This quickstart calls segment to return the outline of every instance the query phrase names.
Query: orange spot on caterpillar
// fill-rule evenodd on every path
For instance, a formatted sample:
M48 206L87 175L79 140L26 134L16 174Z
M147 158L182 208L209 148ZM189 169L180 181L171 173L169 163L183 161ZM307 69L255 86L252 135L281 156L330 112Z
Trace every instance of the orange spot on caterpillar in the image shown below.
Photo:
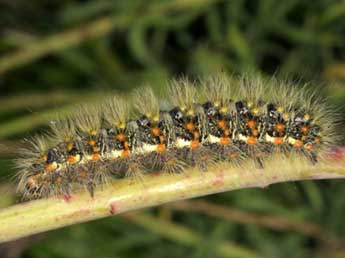
M279 145L283 143L284 142L283 137L275 137L274 140L274 144Z
M165 137L161 135L160 134L159 139L160 143L163 143L165 141Z
M96 141L91 139L91 140L88 141L88 145L93 146L96 144Z
M167 147L163 144L158 144L157 147L157 151L158 153L162 153L165 152L166 148Z
M301 141L303 141L307 140L307 136L305 135L304 135L301 137Z
M57 167L57 166L56 162L52 162L54 163L47 164L45 167L45 171L47 172L50 172L56 169Z
M307 133L309 129L309 128L305 126L301 128L301 130L303 133Z
M121 133L117 135L116 134L116 139L121 142L123 142L127 139L126 138L125 134Z
M249 120L247 123L247 125L250 126L248 127L252 129L255 128L256 124L254 120Z
M47 155L43 155L41 158L42 161L45 162L47 161Z
M69 142L67 144L66 142L66 147L67 151L71 151L72 150L74 146L73 147L73 143Z
M94 153L92 156L92 161L96 161L100 160L100 155L98 153Z
M314 145L312 144L308 144L305 146L305 150L306 148L309 152L310 151L314 150Z
M129 145L128 141L125 141L123 145L124 145L124 149L129 149Z
M247 142L247 144L252 145L256 144L257 143L257 139L254 137L248 137Z
M130 151L127 149L126 149L122 151L121 156L121 157L125 157L124 158L129 156L130 155Z
M314 142L317 144L321 143L321 139L319 138L315 138Z
M294 145L294 147L299 148L303 146L303 142L299 140L295 140Z
M191 149L195 149L199 147L199 141L197 140L193 140L190 145Z
M230 135L230 130L229 129L225 129L224 132L224 136L226 137Z
M69 157L68 155L67 161L68 163L73 164L74 164L80 160L80 156L78 155L70 155Z
M191 132L195 130L195 126L194 123L190 122L186 124L186 129L190 131Z
M230 138L228 137L222 137L219 142L221 145L226 145L230 143Z
M225 121L223 120L219 120L221 121L217 121L219 122L217 123L219 128L224 129L225 129L226 125Z
M281 123L278 123L275 127L278 132L282 132L285 128L285 125Z
M160 134L160 129L157 127L153 127L155 128L151 128L153 129L151 130L153 135L155 136L159 136Z
M258 130L257 129L253 129L251 132L253 136L257 136L258 134Z

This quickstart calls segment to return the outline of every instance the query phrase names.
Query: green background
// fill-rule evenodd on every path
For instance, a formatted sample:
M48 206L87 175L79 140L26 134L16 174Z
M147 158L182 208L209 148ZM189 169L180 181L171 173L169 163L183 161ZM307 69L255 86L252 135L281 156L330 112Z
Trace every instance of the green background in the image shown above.
M310 86L319 85L320 94L324 94L340 113L345 111L345 2L328 0L251 1L193 0L108 1L104 0L83 1L65 0L1 0L0 8L0 206L4 207L18 201L13 190L13 160L20 139L44 130L52 116L57 113L67 114L73 112L77 103L93 102L115 90L127 93L146 82L162 93L168 79L182 75L196 77L223 71L235 74L251 71L261 72L266 76L274 74L304 82L313 82ZM201 198L202 204L188 202L183 209L168 205L147 210L132 217L115 217L69 227L0 246L0 258L24 257L33 258L54 257L58 258L119 257L292 257L345 257L345 190L343 180L331 181L276 184L265 189L247 189ZM205 208L201 211L191 211L200 206Z

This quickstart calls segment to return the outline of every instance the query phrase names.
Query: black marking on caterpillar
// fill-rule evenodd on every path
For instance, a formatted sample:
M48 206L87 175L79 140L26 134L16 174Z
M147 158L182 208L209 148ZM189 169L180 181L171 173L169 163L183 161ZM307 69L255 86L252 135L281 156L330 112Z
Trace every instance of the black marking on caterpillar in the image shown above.
M183 172L186 167L195 166L206 172L209 166L220 161L226 161L242 167L248 160L254 160L259 167L264 167L266 158L277 152L283 155L298 153L314 164L321 158L326 147L334 142L334 121L332 112L327 109L322 100L287 82L282 82L275 79L265 80L260 77L245 77L238 79L221 74L193 83L185 79L171 81L169 88L171 108L166 110L160 109L160 105L151 88L147 87L139 89L133 94L133 108L124 97L116 95L106 100L102 106L84 106L79 108L73 117L58 120L51 124L51 132L45 136L38 136L28 141L28 148L21 150L21 157L16 160L19 181L18 191L22 193L24 199L40 198L55 195L69 196L74 190L84 186L93 197L95 186L106 184L109 179L118 179L128 176L136 177L144 173L163 171L174 173Z

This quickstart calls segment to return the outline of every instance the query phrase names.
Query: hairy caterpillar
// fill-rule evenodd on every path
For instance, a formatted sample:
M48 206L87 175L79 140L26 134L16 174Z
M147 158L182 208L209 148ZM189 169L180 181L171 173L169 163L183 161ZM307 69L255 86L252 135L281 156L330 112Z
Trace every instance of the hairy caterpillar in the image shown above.
M221 73L196 82L191 82L184 78L170 82L169 89L169 105L163 109L150 87L141 88L132 93L133 104L123 96L115 95L104 101L103 106L80 106L72 117L59 119L52 123L50 132L43 136L38 136L28 141L28 147L20 151L21 157L16 160L19 181L18 191L22 193L24 199L33 199L62 194L68 195L76 189L84 186L93 197L95 186L127 176L137 177L144 173L159 171L174 173L183 172L186 167L195 166L202 172L221 161L243 166L252 161L259 167L265 167L265 159L275 154L284 155L298 154L309 160L311 166L322 158L327 149L335 140L335 121L332 112L321 99L303 89L299 89L291 83L273 78L268 80L253 76L234 78Z

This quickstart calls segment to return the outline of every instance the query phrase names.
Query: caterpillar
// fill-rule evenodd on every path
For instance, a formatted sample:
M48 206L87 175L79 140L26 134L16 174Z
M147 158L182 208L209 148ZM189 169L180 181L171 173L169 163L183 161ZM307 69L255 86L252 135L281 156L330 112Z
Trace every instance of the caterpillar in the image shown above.
M309 161L311 166L321 160L330 145L334 144L336 134L334 113L322 98L288 81L281 81L275 78L265 79L260 76L248 76L236 77L220 73L207 78L194 81L183 78L170 81L168 87L169 99L162 104L149 86L139 88L132 93L130 98L116 94L103 101L101 105L83 105L76 108L74 114L66 118L58 118L51 123L49 132L31 138L16 160L18 188L24 199L35 199L58 195L69 195L77 189L86 188L93 197L96 186L105 184L110 180L120 180L125 177L139 178L142 174L155 172L182 173L189 167L197 167L201 173L206 173L209 168L220 162L228 162L237 166L245 166L249 162L254 162L258 168L265 168L265 159L277 153L288 156L296 153Z

